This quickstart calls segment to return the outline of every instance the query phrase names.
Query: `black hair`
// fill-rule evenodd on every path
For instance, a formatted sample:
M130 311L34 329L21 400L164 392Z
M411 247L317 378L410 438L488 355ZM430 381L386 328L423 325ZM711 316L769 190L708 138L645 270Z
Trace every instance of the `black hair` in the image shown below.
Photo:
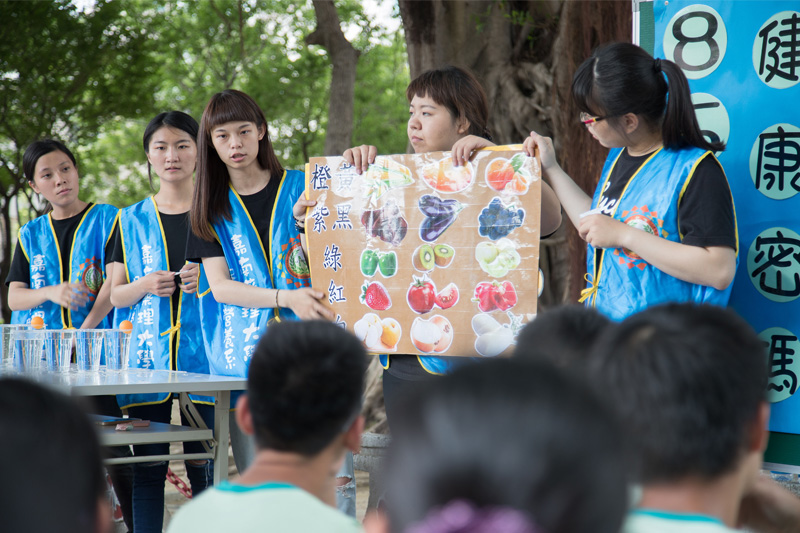
M597 339L609 328L615 324L595 309L577 304L569 304L556 307L539 313L535 319L527 324L518 335L514 356L526 359L543 358L549 360L558 366L580 371L588 360L588 355Z
M612 43L595 50L591 57L579 66L573 78L572 93L577 106L581 110L592 115L605 116L612 125L617 123L618 118L628 113L639 115L652 129L660 129L663 143L666 148L674 149L692 146L717 152L725 149L724 142L709 142L701 133L691 100L691 95L687 79L681 70L674 62L664 59L655 59L641 47L628 43Z
M29 381L4 377L0 382L0 469L3 477L0 486L0 512L3 532L33 532L56 531L68 533L85 533L96 529L99 503L106 491L98 439L92 423L70 398Z
M23 155L23 171L26 178L30 182L34 181L35 170L38 160L43 156L56 151L60 151L66 154L75 166L77 166L76 158L73 154L62 142L52 139L43 139L31 143L26 149Z
M672 304L650 308L630 317L600 339L590 358L590 370L597 384L625 422L627 434L634 451L636 472L640 482L647 484L673 482L689 476L712 480L736 468L748 444L748 437L765 397L767 375L765 346L749 325L732 311L711 305Z
M343 433L359 413L367 361L365 349L355 336L329 321L285 321L270 325L258 343L249 366L247 393L254 426L256 443L259 448L298 453L307 456L314 456L331 443L335 437Z
M392 532L402 532L434 510L457 500L464 500L479 508L505 507L521 512L543 531L563 533L615 533L619 531L627 505L625 456L618 424L612 414L591 391L546 361L526 361L505 359L466 365L443 377L406 405L392 421L393 441L388 457L386 476L387 490L386 506Z
M270 172L271 180L282 180L284 169L277 158L270 140L268 124L264 113L255 101L248 95L238 90L228 89L213 95L206 106L201 118L200 129L197 140L197 163L196 178L190 215L191 230L202 239L209 241L215 241L215 234L211 225L224 219L231 220L231 208L228 198L228 192L230 185L230 176L227 168L217 152L212 139L212 131L216 126L235 121L252 122L259 128L263 127L265 132L258 144L257 160L260 168Z
M143 145L145 153L149 153L149 148L152 137L157 131L163 127L169 127L180 130L186 133L191 137L192 141L196 143L199 129L199 125L195 119L186 113L179 111L169 111L160 113L150 121L145 129L143 136ZM151 171L151 165L148 159L147 167L149 183L152 191L153 185Z
M479 82L473 74L466 70L455 66L446 66L441 68L429 70L421 74L411 81L406 91L407 98L410 103L415 96L431 98L434 102L447 108L454 121L458 119L465 119L469 121L468 134L483 137L493 141L487 126L489 112L488 101L484 90Z

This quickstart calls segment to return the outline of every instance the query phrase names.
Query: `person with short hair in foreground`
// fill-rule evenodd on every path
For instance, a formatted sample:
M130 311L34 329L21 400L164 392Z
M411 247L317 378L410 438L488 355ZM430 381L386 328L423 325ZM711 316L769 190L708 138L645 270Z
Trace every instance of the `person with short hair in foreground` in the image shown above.
M586 386L546 361L511 360L490 360L480 365L466 365L430 384L424 394L412 400L395 418L386 475L386 513L371 513L365 521L365 531L375 533L618 533L627 509L627 471L620 429L611 412Z
M250 361L247 392L237 403L236 420L245 433L254 436L257 450L255 460L237 480L211 488L181 508L170 524L169 533L234 531L242 533L268 531L272 533L308 531L321 532L361 532L360 523L336 509L336 475L347 451L358 452L364 421L360 413L367 359L365 350L355 336L332 323L323 321L288 321L273 324L265 330Z
M87 417L70 398L29 381L3 377L0 381L0 449L0 529L5 533L110 533L112 524L110 504L107 499L107 487L101 461L100 446L94 427Z
M761 533L800 531L798 500L759 474L767 441L768 405L766 399L767 369L764 345L750 326L732 311L711 305L673 304L648 309L630 317L600 340L590 358L590 373L625 423L626 436L632 449L635 480L642 485L641 499L626 521L622 533L723 533L744 526Z

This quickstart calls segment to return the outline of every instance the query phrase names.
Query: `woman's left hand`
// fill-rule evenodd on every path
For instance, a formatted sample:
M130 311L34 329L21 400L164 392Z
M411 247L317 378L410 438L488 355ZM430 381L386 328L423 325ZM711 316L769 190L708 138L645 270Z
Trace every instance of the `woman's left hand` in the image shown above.
M307 208L315 206L317 202L314 200L307 199L302 195L293 206L293 216L296 221L302 226L304 226L306 217Z
M180 270L180 289L185 293L190 294L196 292L198 284L199 272L199 265L196 263L188 263Z
M598 214L584 216L580 221L578 226L578 230L580 237L595 248L612 248L625 247L624 239L628 231L636 231L632 227L609 216Z
M481 148L492 146L496 145L485 138L473 135L468 135L455 142L451 150L451 155L454 166L459 166L466 163L470 159L472 152Z

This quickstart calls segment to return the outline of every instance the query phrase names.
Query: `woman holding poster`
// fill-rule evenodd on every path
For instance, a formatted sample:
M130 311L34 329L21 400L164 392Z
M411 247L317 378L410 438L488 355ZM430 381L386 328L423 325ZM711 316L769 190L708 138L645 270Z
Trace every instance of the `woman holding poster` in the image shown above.
M272 320L333 319L332 313L323 304L324 294L311 288L305 249L305 211L315 203L304 199L305 177L303 172L283 169L271 145L265 115L253 99L240 91L228 90L213 95L202 116L198 138L197 182L195 187L190 218L191 232L187 244L186 260L202 262L208 280L200 279L201 317L211 374L246 377L249 360L261 334ZM351 454L336 479L345 489L336 491L340 509L355 516L355 489ZM238 469L242 472L252 460L253 444L232 428L232 442Z
M415 153L450 151L454 166L468 162L474 150L494 145L487 129L488 117L488 104L484 90L472 74L458 67L450 66L425 72L413 80L407 88L406 95L409 102L408 137ZM403 404L407 397L416 394L417 387L435 375L447 373L457 362L459 358L392 354L379 356L384 367L383 384L387 417L391 420L393 411ZM548 235L554 232L561 223L560 205L554 193L546 184L542 183L541 235ZM378 149L374 146L365 145L344 151L343 157L362 174L375 160Z
M727 304L737 264L737 231L732 197L724 171L712 152L724 149L722 144L704 139L696 119L686 78L675 62L653 58L644 50L629 43L615 43L599 49L577 69L571 88L583 123L598 142L611 149L593 198L586 195L558 165L551 140L533 132L523 145L529 155L537 145L541 153L543 176L547 178L581 237L588 242L586 287L580 299L617 321L645 308L665 302L687 302Z

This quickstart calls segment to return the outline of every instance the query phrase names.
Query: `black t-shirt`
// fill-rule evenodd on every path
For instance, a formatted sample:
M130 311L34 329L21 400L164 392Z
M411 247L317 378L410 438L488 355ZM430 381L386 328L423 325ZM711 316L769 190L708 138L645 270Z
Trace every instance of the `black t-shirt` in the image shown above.
M715 158L707 156L698 164L678 207L679 228L683 238L681 242L688 245L704 247L715 246L726 246L736 249L736 235L733 205L728 182L720 165ZM626 185L636 171L651 155L632 156L624 149L616 163L598 204L604 214L610 215Z
M53 227L55 231L62 262L62 282L68 282L70 252L74 238L75 232L86 211L94 204L90 203L79 213L69 218L60 220L52 219ZM7 286L12 282L21 282L27 284L30 288L30 266L18 240L16 246L9 273L5 282ZM114 247L113 239L109 239L105 249L105 264L110 263Z
M266 254L270 257L269 243L270 239L270 223L273 208L281 180L272 178L263 189L251 195L240 195L241 199L253 222L263 243ZM221 257L225 255L222 246L218 241L207 241L190 231L188 237L186 247L186 259L195 262L200 262L203 257Z
M168 269L173 272L179 272L185 264L185 255L187 239L189 232L189 212L178 214L167 214L159 212L159 214L166 239L168 255ZM116 226L113 236L114 248L111 261L123 264L125 263L120 234ZM180 290L177 286L180 278L176 278L176 289L172 296L173 320L177 317Z

